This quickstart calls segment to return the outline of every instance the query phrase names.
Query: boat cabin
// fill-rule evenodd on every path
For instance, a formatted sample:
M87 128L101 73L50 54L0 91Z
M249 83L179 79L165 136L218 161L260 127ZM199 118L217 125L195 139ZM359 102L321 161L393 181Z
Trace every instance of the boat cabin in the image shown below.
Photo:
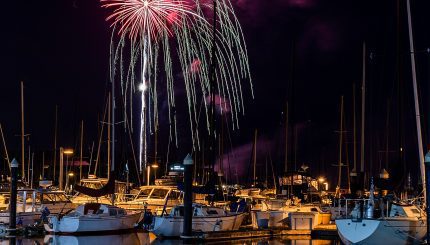
M393 203L391 207L391 211L390 212L389 217L411 217L420 218L425 217L425 213L424 210L420 209L416 206L415 205L407 204Z
M193 204L193 216L196 217L202 217L221 216L225 216L228 214L227 213L224 209L216 207L207 206L199 204ZM175 217L183 217L184 215L184 206L182 205L178 205L171 209L170 216Z
M78 206L69 216L75 216L88 215L92 216L93 215L114 216L122 216L127 214L127 212L122 208L117 207L115 206L98 203L86 203L86 204Z

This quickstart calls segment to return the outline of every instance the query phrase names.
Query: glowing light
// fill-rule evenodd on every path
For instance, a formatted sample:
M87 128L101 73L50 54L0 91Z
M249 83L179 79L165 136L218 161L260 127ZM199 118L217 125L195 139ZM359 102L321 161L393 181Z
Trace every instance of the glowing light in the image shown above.
M138 88L139 90L139 91L143 92L147 90L147 87L145 83L143 82L141 83L140 83Z
M70 155L74 153L74 150L72 149L64 149L63 154Z

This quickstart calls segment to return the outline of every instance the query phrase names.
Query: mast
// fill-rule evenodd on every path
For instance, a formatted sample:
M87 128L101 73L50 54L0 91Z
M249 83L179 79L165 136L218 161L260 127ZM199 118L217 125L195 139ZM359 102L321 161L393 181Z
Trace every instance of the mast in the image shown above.
M113 172L115 171L115 89L114 78L111 79L112 87L112 123L109 128L112 127L112 155L111 153L112 158L111 163L112 165L109 170ZM112 205L114 205L115 199L115 194L114 192L111 196L111 201ZM109 178L110 176L110 171L109 173Z
M23 85L23 81L21 81L21 154L22 170L21 174L23 182L25 179L25 150L24 133L24 100L23 89L24 89Z
M254 138L253 155L253 186L257 185L256 184L256 152L257 136L257 130L256 128L254 134Z
M339 141L339 150L338 169L338 180L337 187L340 188L341 184L342 165L342 146L343 122L343 94L341 97L340 117L340 122Z
M55 108L55 117L54 134L54 148L53 167L53 180L55 184L56 178L56 165L57 141L57 129L58 111L58 105L56 105Z
M45 153L43 150L42 155L42 181L44 178L44 173L45 159Z
M410 52L411 64L412 72L412 76L414 95L414 102L416 118L416 124L418 149L419 153L420 169L424 196L424 200L426 200L426 186L424 158L422 139L421 122L418 98L416 70L414 51L413 33L412 26L410 6L410 0L407 0L408 27L409 36Z
M79 178L81 181L82 177L82 161L83 145L83 134L84 126L84 122L85 121L81 120L81 134L80 151L80 173Z
M111 122L111 107L112 109L111 101L113 100L109 100L108 105L108 130L107 135L108 139L107 146L108 156L107 165L108 169L107 174L109 180L111 169L111 127L112 123ZM109 92L109 98L113 98L113 96L111 97Z
M361 90L362 90L361 119L361 144L360 165L360 172L364 174L364 153L365 133L364 135L365 129L365 90L366 70L366 45L364 41L363 43L363 47L362 68L362 85Z
M288 100L286 103L285 126L285 153L284 170L286 174L288 170L288 125Z
M210 140L209 144L210 154L210 175L212 178L209 178L209 182L213 178L214 171L214 167L216 155L215 148L215 120L216 122L215 113L215 93L216 85L215 87L216 79L216 39L217 17L217 0L213 0L213 19L212 34L211 61L209 74L210 78L210 94L211 98L210 119L210 125L209 132Z
M108 106L110 102L110 93L108 94L107 103L106 102L105 106L102 123L101 126L99 139L97 152L95 166L94 171L94 175L96 175L98 166L99 158L100 154L100 150L102 141L104 126L104 124L107 112Z
M11 165L10 165L11 163L9 159L9 157L6 145L4 136L2 126L0 122L0 133L1 131L2 140L3 144L6 157L7 162L8 162L9 169L11 172Z
M353 169L349 175L354 177L357 176L357 170L356 161L357 157L356 140L356 87L354 82L353 87Z
M34 168L34 151L31 155L31 169L30 184L30 188L33 189L33 184Z

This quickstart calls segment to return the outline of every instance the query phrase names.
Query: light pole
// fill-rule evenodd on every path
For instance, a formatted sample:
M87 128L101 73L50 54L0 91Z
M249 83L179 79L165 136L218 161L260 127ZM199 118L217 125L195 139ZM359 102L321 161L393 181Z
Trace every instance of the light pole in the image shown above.
M159 166L157 162L155 160L154 162L151 166L154 170L154 183L157 178L157 170Z
M69 163L68 162L68 156L74 154L73 149L65 149L62 147L60 147L60 171L59 182L59 186L60 190L64 190L63 182L64 180L64 155L66 155L66 167ZM66 179L66 188L67 186L68 181Z
M184 239L190 239L192 235L192 176L193 160L189 153L183 161L184 169L184 215L183 232L181 236Z
M318 186L320 193L320 198L322 195L322 190L323 184L325 180L325 178L323 177L319 177L318 180L319 185Z

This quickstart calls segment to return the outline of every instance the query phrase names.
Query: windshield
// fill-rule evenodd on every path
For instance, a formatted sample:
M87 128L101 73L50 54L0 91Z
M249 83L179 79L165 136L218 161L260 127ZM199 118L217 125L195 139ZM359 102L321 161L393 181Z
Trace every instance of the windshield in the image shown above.
M45 194L38 193L37 200L38 201L40 201L40 199L42 203L61 202L67 202L69 201L67 197L63 194L65 193L43 193ZM42 197L42 200L41 199Z
M147 198L151 192L152 190L152 188L148 189L145 189L141 190L139 194L136 199Z
M154 189L153 193L151 194L151 198L156 199L163 199L165 198L167 193L168 193L168 190L164 189Z

